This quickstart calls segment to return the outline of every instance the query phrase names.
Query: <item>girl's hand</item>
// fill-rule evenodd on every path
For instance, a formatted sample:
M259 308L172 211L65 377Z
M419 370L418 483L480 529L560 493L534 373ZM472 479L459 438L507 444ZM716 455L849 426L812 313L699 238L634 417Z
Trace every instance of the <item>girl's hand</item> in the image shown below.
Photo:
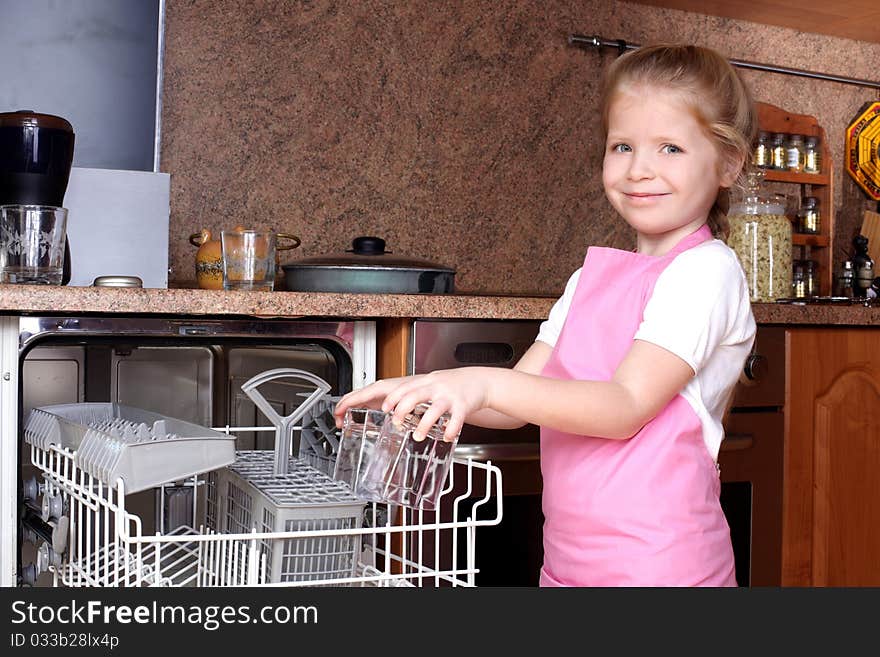
M492 368L483 368L471 367L436 371L429 374L397 380L387 393L381 405L383 411L393 413L393 421L400 423L420 402L430 402L430 407L425 413L413 434L413 439L422 440L441 415L448 412L451 416L445 428L444 438L450 441L455 440L461 430L466 419L472 413L489 406L489 385Z
M341 428L346 410L350 408L365 408L380 409L388 393L405 381L411 378L418 378L422 375L412 377L403 377L391 378L377 381L360 389L348 393L341 398L334 409L334 416L337 429Z

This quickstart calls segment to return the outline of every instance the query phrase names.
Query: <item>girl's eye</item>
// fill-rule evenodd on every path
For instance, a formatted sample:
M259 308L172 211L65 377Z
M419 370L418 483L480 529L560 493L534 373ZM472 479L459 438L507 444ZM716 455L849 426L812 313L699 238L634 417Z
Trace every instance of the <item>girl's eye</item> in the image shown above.
M662 152L669 154L683 153L683 150L681 148L673 144L667 144L662 147Z
M614 152L620 153L629 152L632 150L630 146L624 143L619 143L613 145L610 150Z

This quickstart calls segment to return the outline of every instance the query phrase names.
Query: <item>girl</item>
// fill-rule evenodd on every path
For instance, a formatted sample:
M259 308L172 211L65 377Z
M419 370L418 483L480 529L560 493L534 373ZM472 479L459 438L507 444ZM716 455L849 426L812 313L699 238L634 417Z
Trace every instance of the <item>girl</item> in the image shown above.
M541 425L545 562L541 572L541 585L608 586L735 586L734 565L729 529L719 503L720 482L716 461L723 434L722 418L756 333L745 278L734 252L712 234L723 236L727 225L722 205L727 190L743 172L757 122L749 93L729 63L715 51L693 46L654 46L634 50L616 60L606 74L601 103L605 141L603 184L609 202L638 235L636 252L591 246L581 269L573 274L533 345L513 369L469 367L381 381L342 397L335 410L338 422L348 407L378 404L401 420L418 402L433 401L415 433L423 436L442 412L452 413L446 435L455 436L465 422L487 427L510 428L530 422Z

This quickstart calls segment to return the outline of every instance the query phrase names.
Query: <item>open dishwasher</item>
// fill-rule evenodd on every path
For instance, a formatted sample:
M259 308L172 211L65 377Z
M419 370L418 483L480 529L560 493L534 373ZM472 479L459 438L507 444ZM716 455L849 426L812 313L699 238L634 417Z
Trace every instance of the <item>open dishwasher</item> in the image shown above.
M28 409L22 432L23 475L21 489L21 553L34 553L33 562L20 565L19 583L58 586L474 586L477 529L501 522L501 474L492 464L456 458L442 493L456 510L459 500L485 499L485 505L470 503L443 520L430 511L362 501L332 476L339 439L331 414L335 402L357 377L359 357L348 360L336 358L326 382L311 365L307 371L279 368L276 373L298 371L295 384L259 372L242 383L242 371L227 367L223 376L229 412L217 414L217 404L200 416L183 420L148 409L126 406L141 393L115 394L125 386L113 380L111 401L40 405ZM143 376L182 347L179 340L146 345L142 335L127 342L145 352L154 349L146 365L138 360L138 389L150 386ZM259 351L256 365L276 361L277 339L262 353L259 344L240 344L244 335L266 335L249 327L239 335L235 346ZM192 323L173 328L208 342L193 349L215 348L218 336L205 336L204 327ZM311 327L312 332L337 341L345 327ZM322 340L304 337L300 329L296 364L302 364L302 348ZM112 350L131 360L116 333ZM213 428L203 426L202 419L220 417ZM191 370L193 353L182 359Z

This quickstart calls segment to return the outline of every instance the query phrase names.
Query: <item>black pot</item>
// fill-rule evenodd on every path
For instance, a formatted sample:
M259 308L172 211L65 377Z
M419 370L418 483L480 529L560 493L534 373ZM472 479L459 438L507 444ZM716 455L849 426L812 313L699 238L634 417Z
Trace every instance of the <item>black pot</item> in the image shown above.
M342 254L305 258L282 265L287 290L305 292L378 293L407 294L444 294L454 292L454 282L455 270L429 261L393 256L391 252L385 250L385 240L375 237L358 237L353 240L353 248Z

